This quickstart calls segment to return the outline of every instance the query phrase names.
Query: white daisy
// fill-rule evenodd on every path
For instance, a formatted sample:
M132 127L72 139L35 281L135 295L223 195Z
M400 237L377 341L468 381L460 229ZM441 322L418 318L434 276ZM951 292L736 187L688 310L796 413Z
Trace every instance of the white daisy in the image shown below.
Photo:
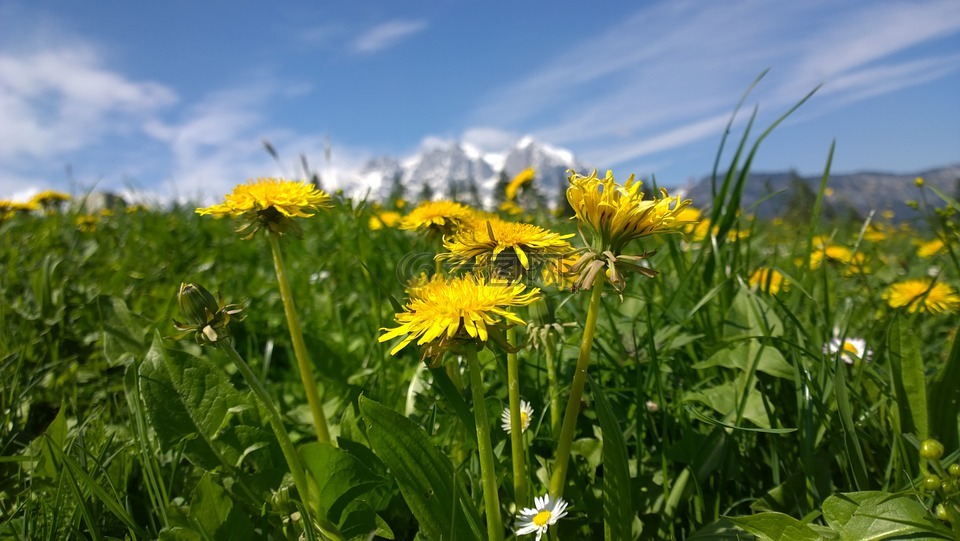
M840 359L847 364L854 364L855 361L860 360L869 361L872 355L872 351L867 349L865 340L858 338L844 338L834 337L831 341L824 345L824 353L833 355L840 352Z
M528 402L521 400L520 405L520 416L521 432L524 432L528 427L532 418L534 411ZM502 425L503 430L510 434L511 432L510 411L508 407L503 410L501 417Z
M552 499L548 493L543 496L535 498L535 508L523 508L517 518L517 536L525 535L537 532L536 541L540 541L544 533L561 518L565 516L568 505L562 498Z

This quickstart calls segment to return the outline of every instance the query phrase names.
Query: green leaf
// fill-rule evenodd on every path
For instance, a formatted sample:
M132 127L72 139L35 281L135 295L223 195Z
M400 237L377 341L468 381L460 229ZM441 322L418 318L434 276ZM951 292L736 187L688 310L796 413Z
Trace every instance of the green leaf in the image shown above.
M891 327L889 338L890 363L892 381L900 416L901 432L914 434L921 441L928 437L928 430L926 384L919 342L913 331L898 317Z
M352 455L327 443L314 442L300 448L299 452L307 469L317 483L319 495L318 505L322 515L339 524L343 510L357 497L385 483L384 479L374 473Z
M204 538L228 540L244 540L253 538L253 526L246 514L236 506L231 498L215 479L216 476L208 472L203 475L196 486L189 512L189 517L194 526L204 534Z
M948 449L954 449L960 446L960 434L957 429L960 424L960 334L956 334L951 350L946 362L931 382L928 406L929 410L930 435L939 440Z
M485 538L485 530L474 502L469 497L464 486L455 475L452 462L431 443L427 434L417 425L405 417L370 399L360 396L359 403L362 416L368 425L367 436L375 453L387 466L393 474L404 499L419 523L423 536L429 539L468 540L479 540Z
M788 515L776 512L766 512L742 517L729 517L728 519L736 525L750 533L755 534L761 541L818 541L823 538L807 525Z
M694 364L692 368L703 369L716 366L744 371L749 371L756 361L756 370L773 376L792 380L794 376L793 368L776 348L762 345L758 340L752 339L738 342L729 347L719 350L705 360Z
M743 530L733 525L729 519L722 518L701 528L688 537L686 537L686 541L714 541L728 539L735 541L747 541L750 539L744 535Z
M359 499L353 501L344 509L343 517L339 526L340 534L346 539L360 541L368 541L374 538L394 539L394 533L387 523L381 518L367 502Z
M123 300L115 297L102 297L97 298L100 321L104 356L110 366L126 365L133 356L141 357L146 349L145 341L147 324L131 313Z
M59 460L54 450L62 452L66 441L67 432L66 417L66 408L61 404L53 420L47 427L43 434L39 436L33 445L40 448L32 453L34 456L39 455L39 460L33 471L33 475L49 479L58 479L60 474Z
M221 430L228 422L231 408L242 405L249 407L242 394L231 385L223 371L206 359L190 356L182 352L164 350L161 338L157 335L140 369L143 400L153 427L162 445L169 450L186 438L184 455L192 462L209 471L221 466L231 468L242 455L243 449L228 444L220 438Z
M782 322L771 307L764 301L745 287L741 287L730 306L724 321L724 336L728 338L765 336L772 337L782 336L784 327Z
M685 401L692 401L699 402L710 407L722 415L728 420L736 419L738 403L743 399L736 381L730 381L720 385L699 391L693 391L686 394ZM751 386L744 406L742 418L750 421L759 427L767 429L771 428L770 421L763 404L763 400L759 390Z
M823 516L828 525L839 534L840 541L868 541L910 536L914 538L931 535L933 539L953 539L952 532L938 522L934 521L929 512L912 496L892 494L879 491L867 491L834 495L827 498L822 505Z
M606 541L632 539L632 524L636 514L632 503L631 484L626 443L617 418L606 399L603 392L598 388L593 379L588 376L588 380L595 403L603 439L602 455L604 468L603 481L603 501L604 537Z

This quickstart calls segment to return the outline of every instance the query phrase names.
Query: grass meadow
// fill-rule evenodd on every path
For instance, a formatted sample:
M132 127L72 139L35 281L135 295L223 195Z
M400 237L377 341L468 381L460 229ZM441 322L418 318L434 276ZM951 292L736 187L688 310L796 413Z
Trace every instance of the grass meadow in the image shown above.
M523 520L546 539L958 539L960 344L957 339L960 276L957 201L919 184L913 216L875 214L837 223L820 218L829 183L829 160L815 205L763 222L738 200L755 148L741 143L728 167L717 170L714 201L692 201L701 214L675 234L644 235L623 248L623 254L650 254L637 265L657 272L655 278L633 272L618 293L602 270L594 283L602 295L539 282L541 301L512 309L523 322L505 335L518 347L513 362L499 345L448 351L441 365L413 344L391 355L397 340L379 341L408 301L410 281L423 273L457 274L452 265L433 259L444 250L439 238L397 228L394 220L411 212L417 201L357 202L332 194L330 204L277 237L329 439L319 439L267 237L265 230L244 241L234 219L197 215L195 205L88 212L78 201L50 209L6 213L0 233L0 539L46 539L490 539L494 514L501 538L514 539ZM195 283L246 309L218 327L219 344L176 329L180 283ZM550 489L571 388L590 313L594 319L585 388L574 404L568 469L557 493ZM502 219L531 223L562 234L579 233L574 213L527 207ZM513 385L530 408L527 428L515 440L500 425ZM567 508L546 508L534 498L561 494Z

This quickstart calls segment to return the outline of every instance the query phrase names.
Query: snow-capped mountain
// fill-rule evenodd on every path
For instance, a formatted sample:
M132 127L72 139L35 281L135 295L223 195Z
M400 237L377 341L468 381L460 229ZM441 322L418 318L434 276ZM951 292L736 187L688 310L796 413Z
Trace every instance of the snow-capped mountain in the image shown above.
M573 169L580 171L581 167L571 152L540 142L526 135L509 147L495 152L485 152L473 145L462 141L434 142L424 146L417 154L402 160L389 157L382 157L370 160L356 173L347 177L353 179L339 186L349 196L382 199L401 193L408 198L452 198L489 207L495 199L494 191L503 174L508 180L526 168L533 167L536 172L534 187L551 203L566 186L566 170Z

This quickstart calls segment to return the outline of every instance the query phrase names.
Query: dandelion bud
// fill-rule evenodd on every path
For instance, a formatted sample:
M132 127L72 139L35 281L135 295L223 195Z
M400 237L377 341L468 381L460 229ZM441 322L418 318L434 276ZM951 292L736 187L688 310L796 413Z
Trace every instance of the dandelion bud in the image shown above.
M222 298L215 298L208 290L197 284L182 283L178 295L178 303L181 313L188 321L182 322L174 320L174 324L177 329L183 332L178 338L191 334L200 343L215 343L229 336L229 330L228 325L232 318L243 319L242 313L245 308L245 303L235 304L225 304Z
M928 491L932 492L938 490L941 486L941 480L938 475L934 474L929 474L924 480L924 488Z
M216 298L207 290L202 285L182 283L178 295L178 304L181 314L192 324L205 324L219 311L220 307Z
M920 446L920 456L925 459L932 460L937 460L944 454L944 445L935 439L927 439L922 442Z

